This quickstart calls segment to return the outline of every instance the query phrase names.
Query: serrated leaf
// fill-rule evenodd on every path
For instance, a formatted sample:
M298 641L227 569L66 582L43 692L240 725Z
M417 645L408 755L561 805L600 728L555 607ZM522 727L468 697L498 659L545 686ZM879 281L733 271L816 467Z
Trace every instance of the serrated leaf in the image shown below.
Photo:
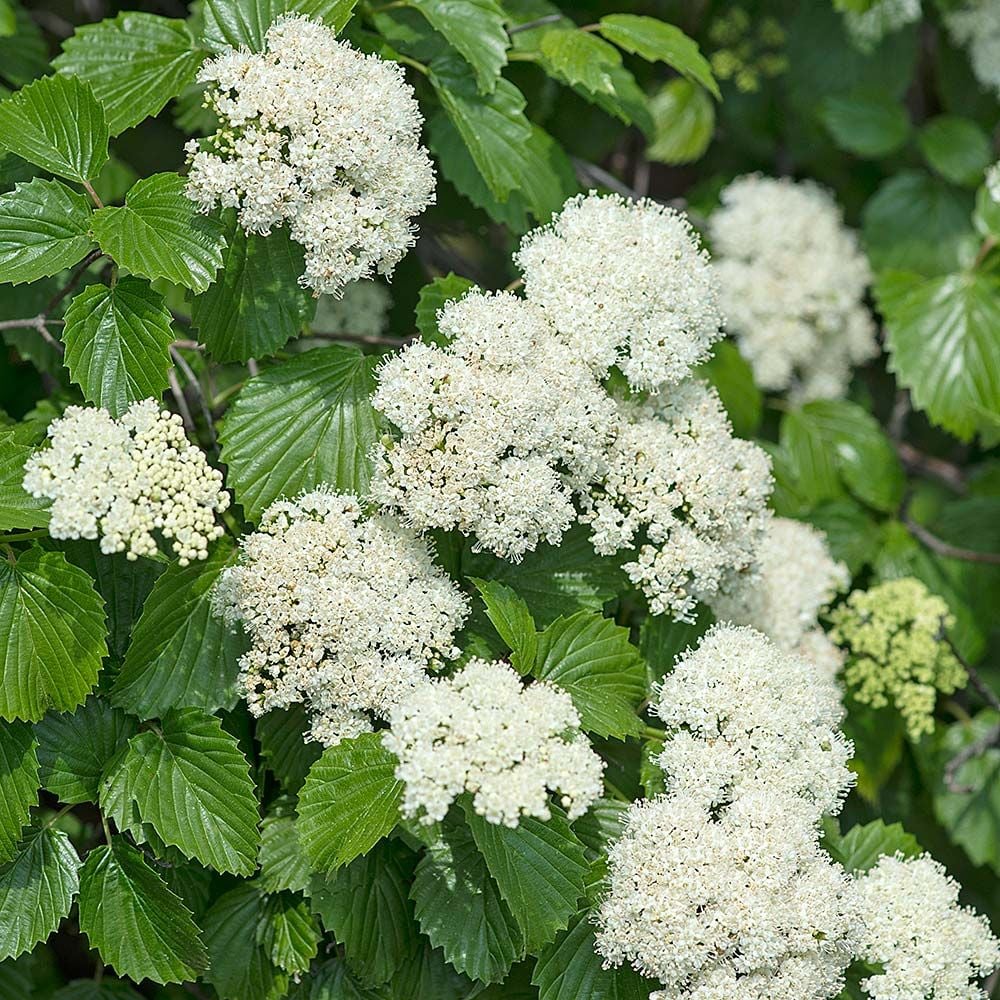
M298 13L323 22L339 33L350 18L358 0L206 0L204 8L203 42L215 52L229 47L238 48L244 46L255 52L263 50L267 28L284 13Z
M585 913L574 919L568 929L540 954L531 980L539 989L539 1000L645 1000L653 983L641 977L626 965L621 968L603 968L601 956L595 950L594 927Z
M16 845L20 842L23 827L28 824L31 808L38 802L39 780L39 764L36 749L37 745L32 727L21 721L5 722L0 719L0 862L7 861L14 857Z
M58 181L36 178L29 182L16 185L13 191L0 195L0 281L18 284L53 275L79 262L93 245L88 233L91 212L87 197L71 190Z
M103 106L111 134L115 135L160 112L170 99L177 96L192 81L205 55L198 47L185 21L127 10L115 18L77 27L75 33L63 43L63 51L52 63L60 73L82 79L92 86L95 96Z
M437 1000L469 1000L473 997L481 997L482 984L473 984L472 980L456 971L445 959L442 950L433 948L425 937L421 937L417 953L414 957L406 959L380 994L377 1000L408 1000L412 998L433 998ZM360 1000L369 1000L367 994ZM335 997L323 1000L341 1000ZM351 996L345 1000L355 1000Z
M129 190L123 207L102 208L92 215L91 231L103 251L134 274L153 279L162 278L198 292L204 292L211 284L217 271L222 266L225 243L222 224L212 216L202 214L185 194L185 179L174 173L159 173L140 180Z
M305 741L305 734L310 726L303 705L296 704L287 709L273 709L257 721L256 734L261 746L261 753L285 791L294 794L299 791L313 763L321 756L322 748L318 743Z
M666 83L650 100L650 108L654 125L653 142L647 147L646 155L649 160L670 164L688 163L699 159L709 147L715 128L715 106L705 90L684 78L677 78Z
M23 443L14 432L0 428L0 531L41 527L48 523L49 517L47 509L49 504L48 499L32 497L23 489L24 465L34 450L29 444Z
M480 92L489 93L495 89L502 69L507 63L506 51L510 43L505 27L505 13L494 0L412 0L412 4L467 62L472 69Z
M289 815L271 813L264 818L261 829L261 844L259 858L260 871L256 882L265 891L271 893L285 890L305 892L310 888L311 868L301 846L294 817Z
M627 803L615 799L599 798L591 806L585 814L573 821L572 828L577 837L591 855L605 855L610 843L618 839L624 831L624 822L628 807Z
M66 348L65 361L73 381L78 384L87 400L105 408L115 417L121 416L132 402L148 398L159 398L168 384L168 374L171 364L169 348L174 338L171 326L171 316L161 296L144 279L128 276L122 278L112 287L92 283L74 298L66 312L63 338Z
M378 733L366 733L328 748L311 768L299 796L299 836L305 852L317 870L329 873L366 853L396 826L404 783L395 778L396 757L384 748Z
M207 968L207 955L191 913L151 868L137 849L117 836L107 845L101 845L90 852L80 874L79 925L91 945L99 951L102 959L119 973L138 981L149 979L162 983L179 982L195 978Z
M256 522L265 508L281 496L291 497L322 484L364 496L371 476L370 451L376 440L378 421L369 399L374 389L373 362L356 349L339 345L309 351L249 380L228 413L220 434L222 445L221 459L228 467L227 481L250 519Z
M412 903L408 896L408 887L413 875L413 856L397 841L387 840L379 843L366 856L356 859L328 879L318 875L314 878L310 894L313 910L319 914L324 926L343 947L348 964L364 983L378 986L390 979L403 962L416 956L419 944Z
M311 970L309 976L301 979L288 994L289 1000L390 1000L382 990L367 989L352 975L346 963L341 958L331 958ZM427 994L414 992L403 996L422 997L433 997L438 1000L438 994ZM393 1000L396 995L390 994Z
M0 36L0 76L13 86L23 85L44 74L48 64L49 55L47 41L26 8L17 2L14 9L16 26L14 33L6 36ZM0 93L5 93L0 83Z
M12 563L0 563L0 635L5 636L0 662L0 718L38 721L48 709L69 710L82 703L96 683L107 648L103 603L89 575L66 561L64 554L33 547Z
M722 98L708 62L702 55L696 42L678 28L655 18L631 14L612 14L601 18L599 28L603 36L626 51L633 53L648 61L665 63L686 77L700 84L717 98Z
M67 834L47 828L29 832L11 861L0 867L0 960L15 958L46 939L69 913L79 885L78 874L80 862Z
M915 837L905 831L900 823L885 824L880 818L863 825L856 825L841 835L827 831L824 840L824 845L829 854L850 873L867 871L875 865L882 856L892 856L899 853L906 857L917 857L921 852L921 848Z
M296 975L306 972L317 953L320 939L320 929L307 904L301 897L287 892L267 897L257 932L258 941L274 965L291 974Z
M218 719L195 708L171 709L157 729L144 731L130 741L124 768L127 774L128 791L143 822L150 824L166 844L177 848L186 856L221 871L249 875L255 870L259 841L257 799L246 761L235 737L223 730Z
M487 615L500 636L512 652L511 663L521 674L529 673L535 662L537 647L537 635L534 621L526 603L510 588L497 582L471 578L485 604Z
M304 269L302 248L291 240L285 227L278 228L266 237L245 233L236 223L235 211L227 210L224 219L227 247L217 279L207 290L195 298L192 307L192 320L210 356L219 361L245 361L251 357L259 359L273 354L289 340L298 335L315 310L315 299L297 282Z
M588 869L583 846L565 820L557 814L545 822L525 815L514 828L488 822L466 803L465 814L477 846L488 868L522 933L529 953L534 953L553 940L559 931L565 929L585 891L585 877Z
M457 826L444 829L441 839L427 850L417 867L411 891L418 923L434 947L442 949L445 957L457 970L485 983L498 982L504 979L511 965L524 956L525 948L522 934L491 876L470 832L464 827Z
M905 106L891 95L881 91L857 91L844 94L831 95L823 101L818 115L839 148L862 157L877 159L888 155L900 147L910 135L910 121Z
M918 135L918 143L923 154L930 166L947 180L960 185L975 187L982 181L984 172L994 160L991 143L985 131L974 120L952 115L939 115L929 120L922 126Z
M205 561L197 561L184 568L172 562L155 583L138 620L120 672L110 692L111 702L142 718L162 717L172 708L191 707L210 712L222 707L231 708L235 702L238 659L247 647L242 633L234 632L212 613L211 592L223 571L234 561L236 554L233 544L221 539Z
M1000 279L978 271L927 279L911 273L887 272L876 283L876 298L886 321L890 368L901 385L909 389L915 406L925 411L930 419L965 441L986 425L988 416L1000 413Z
M415 310L416 326L424 342L444 346L448 341L438 328L437 315L447 302L461 298L466 292L475 287L475 283L450 271L447 275L437 277L420 289L417 306Z
M224 894L213 904L203 920L204 936L210 959L210 968L205 978L215 989L222 1000L280 1000L288 991L288 976L271 962L265 950L258 942L257 929L264 915L264 897L253 883L244 883Z
M109 762L137 731L136 721L110 705L103 698L92 696L73 713L48 713L35 727L42 785L63 803L97 802L101 777Z
M552 682L569 693L580 715L583 728L602 736L621 738L637 733L642 726L635 711L646 694L645 665L637 649L629 643L628 630L597 614L581 612L567 618L559 618L539 635L535 673L538 678Z
M90 85L75 78L49 75L29 84L0 103L0 148L9 150L31 163L59 176L80 182L95 178L108 158L109 131L103 110Z

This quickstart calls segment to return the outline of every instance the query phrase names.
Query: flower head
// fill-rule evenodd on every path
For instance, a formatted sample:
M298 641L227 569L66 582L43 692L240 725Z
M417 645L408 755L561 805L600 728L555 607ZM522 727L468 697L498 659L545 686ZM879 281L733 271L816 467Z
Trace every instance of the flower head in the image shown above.
M979 83L1000 95L1000 0L969 0L945 14L944 21L952 40L957 44L967 48L973 72Z

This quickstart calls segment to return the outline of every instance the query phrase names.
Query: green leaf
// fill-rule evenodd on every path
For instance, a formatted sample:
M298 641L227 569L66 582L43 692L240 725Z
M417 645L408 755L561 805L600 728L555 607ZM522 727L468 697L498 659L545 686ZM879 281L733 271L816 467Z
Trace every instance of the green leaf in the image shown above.
M63 832L47 828L29 832L12 861L0 867L0 960L17 957L49 937L69 913L79 885L78 874L80 862L68 836Z
M36 178L28 183L17 184L13 191L0 196L0 281L18 284L53 275L81 260L93 244L87 232L91 214L88 198L69 189L58 181Z
M887 156L904 144L909 136L911 127L908 113L902 103L883 91L855 91L845 94L831 95L823 101L818 114L838 148L865 158L876 159Z
M645 151L649 160L673 165L692 162L700 158L709 147L715 130L715 106L705 90L684 78L677 78L667 82L649 102L654 125L653 140Z
M379 843L365 857L357 858L326 881L320 875L314 878L311 900L314 911L319 913L324 926L343 947L348 964L361 980L371 985L379 985L390 979L403 962L416 956L419 940L408 889L413 873L412 855L397 841L387 840Z
M539 989L539 1000L645 1000L652 984L627 966L619 969L602 967L602 957L596 952L594 927L586 915L582 914L573 920L569 928L540 954L531 980Z
M495 582L471 578L485 604L488 617L505 643L512 652L511 663L522 675L530 672L535 663L537 647L537 635L534 621L526 603L511 588Z
M48 511L49 499L31 497L23 488L24 464L35 449L29 444L23 443L16 431L0 428L0 532L15 529L29 529L47 525L49 518Z
M137 731L137 722L110 705L103 698L92 696L73 713L49 713L35 726L42 785L63 803L97 802L100 782L104 770L115 755Z
M887 272L877 281L875 294L886 323L890 370L896 375L899 384L909 389L915 406L925 411L930 419L965 441L971 438L977 429L984 429L1000 410L1000 278L977 271L927 279L911 273Z
M306 972L317 953L320 939L320 930L304 899L287 891L267 898L262 917L257 929L258 940L274 965L291 974L296 975Z
M95 178L108 158L109 131L103 110L89 84L74 78L50 75L31 83L0 103L0 149L7 149L31 163L59 176L80 182Z
M222 729L219 719L192 707L170 710L157 728L142 732L131 740L124 766L128 794L137 806L142 822L150 824L165 844L177 847L184 855L221 871L247 875L254 873L260 840L258 805L248 765L235 737Z
M23 827L28 824L31 808L37 804L39 787L39 763L36 751L37 743L31 726L21 721L5 722L0 720L0 861L8 861L16 854L15 849L20 841Z
M199 213L195 205L185 194L185 179L174 173L159 173L140 180L127 193L124 207L103 208L93 214L92 232L100 247L118 263L137 275L152 279L162 278L198 292L203 292L210 286L218 269L222 265L225 243L222 224L216 218Z
M678 656L698 643L715 619L710 610L704 605L699 605L694 622L675 622L665 615L649 616L641 624L639 648L648 665L648 675L651 683L659 683L671 671Z
M507 63L506 51L510 43L504 24L506 14L494 0L412 0L412 4L427 20L471 66L480 92L489 93L497 86L502 69Z
M390 1000L382 990L369 990L356 980L343 960L339 958L331 958L311 970L309 976L303 978L292 987L292 991L288 994L289 1000ZM438 1000L438 994L414 992L403 996L423 997L428 996ZM396 994L389 994L393 999Z
M636 714L639 702L646 696L645 665L637 649L629 643L629 631L596 613L580 612L567 618L558 618L538 636L537 662L534 672L539 679L550 681L570 693L584 728L601 736L621 738L638 733L642 726Z
M204 7L203 42L215 52L229 47L237 48L244 46L253 51L262 51L267 28L284 13L299 13L323 22L338 32L344 27L350 18L358 0L206 0Z
M109 694L113 703L142 718L163 717L171 708L192 707L208 712L235 705L238 659L247 647L242 633L232 632L211 610L211 592L223 571L235 560L236 552L232 543L222 539L213 549L207 559L182 567L174 561L156 581L136 626L121 670Z
M470 979L456 971L445 959L442 951L431 947L426 937L421 937L418 951L415 957L405 960L390 982L383 988L392 1000L408 1000L412 998L433 998L437 1000L468 1000L472 997L482 997L481 985L474 985ZM380 993L377 1000L386 1000L385 994ZM339 996L322 1000L340 1000ZM369 1000L367 994L358 1000ZM355 1000L352 995L344 1000Z
M863 825L855 825L843 835L827 832L824 838L824 845L829 854L849 872L863 872L873 867L882 856L892 856L899 853L906 857L915 857L921 853L921 848L915 837L905 831L900 823L885 824L880 818Z
M161 295L143 279L129 276L121 278L113 287L91 284L75 297L67 310L63 338L66 348L65 361L73 381L80 385L85 399L109 410L113 416L121 416L131 403L146 398L159 398L168 384L168 374L171 364L169 348L174 338L170 314Z
M287 709L272 709L257 721L256 734L261 746L261 753L285 791L294 794L299 791L313 763L321 756L322 748L318 743L305 742L305 733L309 726L304 707L298 703Z
M384 748L378 733L366 733L328 748L310 770L299 797L299 836L305 852L317 870L329 873L366 853L394 828L398 820L403 783L395 778L396 757Z
M272 813L264 818L261 829L261 844L259 858L260 871L256 883L265 891L270 893L285 890L306 892L310 886L311 869L300 843L293 815Z
M976 239L971 224L972 198L970 194L944 184L923 171L905 170L885 180L865 206L862 213L864 242L872 265L878 271L894 268L914 271L930 276L955 270L965 257L975 252Z
M250 520L257 521L264 509L281 496L290 497L324 483L340 491L366 494L371 474L370 452L377 437L378 420L369 400L374 388L373 361L352 347L332 346L307 352L263 373L248 382L229 411L220 434L222 460L229 468L227 480Z
M179 982L195 978L207 968L207 955L191 913L148 864L140 852L121 837L116 837L108 844L99 846L90 852L80 874L79 924L90 943L117 972L138 981L149 979L162 983Z
M731 341L723 340L715 344L712 357L696 369L697 376L707 379L717 390L729 416L736 434L742 437L751 437L758 431L763 415L763 395L754 382L750 365Z
M68 563L61 552L44 552L36 546L21 555L14 564L5 561L0 564L0 634L5 637L0 665L0 718L38 721L48 709L69 710L82 703L96 683L107 648L103 603L87 573Z
M585 877L588 869L583 846L563 817L556 815L544 822L533 817L523 817L514 828L488 822L466 803L465 815L477 846L524 937L528 953L534 953L554 939L558 931L565 929L585 890Z
M257 930L265 914L265 898L253 883L244 883L220 896L203 919L204 937L210 960L210 968L205 978L215 989L221 1000L279 1000L287 994L289 980L287 975L273 964L258 939Z
M128 10L115 18L77 27L75 33L63 43L63 51L52 63L60 73L79 78L89 83L104 109L111 134L115 135L160 112L167 102L193 81L206 53L199 50L187 24L183 21Z
M227 210L223 216L228 247L224 253L222 267L214 284L193 300L192 320L211 357L218 361L245 361L251 357L259 359L273 354L289 340L298 335L315 310L315 299L297 282L304 269L302 248L291 240L285 227L279 228L266 237L246 233L238 226L234 210Z
M418 923L434 947L442 949L445 957L457 970L485 983L498 982L504 979L510 966L524 955L525 948L521 932L490 874L470 832L464 827L457 826L444 829L441 839L428 849L417 867L411 891Z
M575 820L572 825L573 832L588 851L590 856L600 856L605 854L610 843L620 838L624 830L624 822L628 807L627 803L614 799L600 798L595 801L587 812Z
M982 182L984 171L994 160L990 139L982 128L973 120L953 115L940 115L926 122L919 131L918 140L921 151L930 166L947 180L963 186L976 187Z
M448 341L438 330L437 314L447 302L461 298L468 291L476 286L473 281L450 272L446 275L434 278L431 282L420 289L418 301L415 311L416 325L423 341L442 346Z
M142 1000L142 996L124 981L106 980L102 982L98 982L92 979L73 980L51 996L51 1000Z
M612 14L601 18L599 27L602 36L627 51L633 53L648 61L666 63L682 75L704 87L717 98L722 99L719 90L708 63L700 52L697 43L676 27L651 17L628 14Z

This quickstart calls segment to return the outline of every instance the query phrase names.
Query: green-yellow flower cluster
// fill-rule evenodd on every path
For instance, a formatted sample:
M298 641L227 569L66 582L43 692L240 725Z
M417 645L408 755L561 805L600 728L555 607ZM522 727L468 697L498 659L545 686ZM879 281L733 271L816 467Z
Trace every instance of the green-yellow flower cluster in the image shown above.
M933 713L937 692L951 693L965 684L966 672L945 640L945 632L955 621L944 600L932 593L916 578L903 578L882 583L865 591L854 591L843 604L830 613L830 638L848 654L843 678L856 699L877 709L892 703L900 713L913 740L933 730Z

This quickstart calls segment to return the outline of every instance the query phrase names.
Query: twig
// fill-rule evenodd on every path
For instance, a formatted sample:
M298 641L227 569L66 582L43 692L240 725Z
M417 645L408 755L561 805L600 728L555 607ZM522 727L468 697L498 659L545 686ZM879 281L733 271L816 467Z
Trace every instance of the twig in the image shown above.
M312 331L308 336L320 339L358 343L369 345L396 348L402 347L416 337L404 338L394 338L347 332L332 332Z
M573 156L571 161L578 178L583 182L589 184L599 184L625 197L636 199L640 197L636 191L607 171L597 165Z
M179 412L182 417L185 427L189 433L194 433L195 427L187 402L176 375L176 373L172 367L168 373L168 380L172 396L174 397Z
M984 702L996 711L1000 712L1000 697L989 687L976 670L965 658L949 636L945 633L942 637L949 647L952 653L966 672L972 685Z
M176 366L180 368L197 399L201 411L207 427L212 448L217 448L217 440L211 412L199 379L195 374L175 344L170 346L170 354Z
M549 24L556 23L562 20L566 16L561 13L553 13L513 26L507 29L508 36L512 36L518 33L537 28Z
M64 350L62 343L54 338L49 332L46 325L49 322L59 322L46 319L45 315L41 314L34 317L21 319L0 321L0 330L7 329L34 329L53 349L62 354Z
M251 377L256 377L259 373L259 366L254 358L249 358L246 363L248 372Z
M900 506L899 518L914 537L930 550L942 556L969 562L993 565L1000 565L1000 554L976 551L953 545L940 538L913 518L908 511L913 497L913 491L909 489Z
M943 779L946 786L950 792L957 794L968 794L975 790L974 786L969 786L958 782L957 777L958 772L965 763L983 753L1000 739L1000 723L997 723L984 732L980 738L966 746L949 761L944 770Z
M936 479L957 493L963 494L968 490L963 472L958 466L944 459L925 454L905 441L899 441L896 446L900 459L908 470Z
M42 314L47 317L62 300L76 288L89 267L93 263L103 255L103 251L95 248L82 260L73 273L67 284L52 297L45 307Z

